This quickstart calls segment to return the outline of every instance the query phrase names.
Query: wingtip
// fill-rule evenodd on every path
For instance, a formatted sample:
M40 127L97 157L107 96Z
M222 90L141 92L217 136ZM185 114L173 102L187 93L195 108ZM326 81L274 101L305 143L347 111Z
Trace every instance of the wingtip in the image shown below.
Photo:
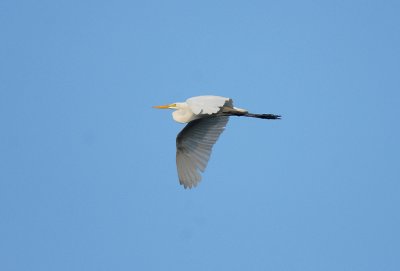
M197 182L193 183L186 183L182 181L180 181L180 186L181 184L184 188L186 191L186 189L191 190L192 188L196 188L199 182L195 183Z

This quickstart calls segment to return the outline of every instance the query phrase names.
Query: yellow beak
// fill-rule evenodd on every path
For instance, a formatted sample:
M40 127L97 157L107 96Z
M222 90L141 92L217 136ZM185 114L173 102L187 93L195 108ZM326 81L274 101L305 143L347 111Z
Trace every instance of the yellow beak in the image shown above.
M168 105L163 105L157 106L153 106L153 108L160 109L169 109L175 106L175 104L170 104Z
M153 106L153 108L160 109L169 109L169 105L162 105L158 106Z

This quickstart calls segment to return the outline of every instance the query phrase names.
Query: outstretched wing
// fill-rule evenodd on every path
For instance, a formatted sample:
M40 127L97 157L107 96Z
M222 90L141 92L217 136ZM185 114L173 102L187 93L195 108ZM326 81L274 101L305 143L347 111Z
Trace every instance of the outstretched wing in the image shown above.
M191 188L199 183L201 179L200 172L204 172L211 154L212 148L225 128L229 119L229 116L217 116L213 117L206 117L189 122L178 135L176 140L177 150L176 157L177 169L180 183L186 188Z

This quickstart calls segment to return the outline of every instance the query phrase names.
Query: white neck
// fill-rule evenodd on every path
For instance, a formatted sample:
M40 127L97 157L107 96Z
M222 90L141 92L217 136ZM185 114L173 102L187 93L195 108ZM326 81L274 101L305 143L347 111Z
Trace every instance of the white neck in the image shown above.
M187 104L188 103L176 103L176 106L177 108L172 114L174 120L181 123L187 123L195 119L196 119L196 117Z

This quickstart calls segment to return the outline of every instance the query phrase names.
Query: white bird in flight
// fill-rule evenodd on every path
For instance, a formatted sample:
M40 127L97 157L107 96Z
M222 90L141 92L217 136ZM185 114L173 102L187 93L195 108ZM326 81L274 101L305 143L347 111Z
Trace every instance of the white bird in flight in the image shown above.
M241 116L265 119L280 119L281 115L267 114L253 114L244 109L234 107L232 99L219 96L198 96L187 99L185 102L178 102L166 105L158 106L154 106L154 108L161 109L172 109L176 110L172 114L174 120L181 123L188 123L181 132L177 135L176 142L177 151L176 152L176 161L178 174L180 183L185 189L194 187L200 182L201 178L200 172L204 172L211 154L212 148L225 128L230 116Z

